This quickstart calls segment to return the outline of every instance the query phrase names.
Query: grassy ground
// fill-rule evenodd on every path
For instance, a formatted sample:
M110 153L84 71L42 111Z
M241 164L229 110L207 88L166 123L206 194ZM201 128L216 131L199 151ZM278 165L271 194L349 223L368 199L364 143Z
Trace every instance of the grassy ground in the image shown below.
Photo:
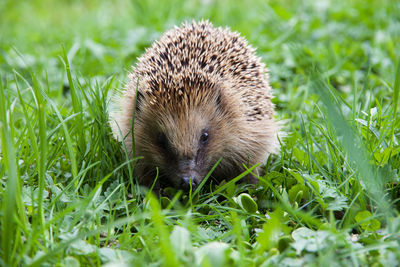
M239 265L253 266L360 265L389 266L400 265L400 187L399 183L400 155L400 116L399 112L400 68L396 67L400 57L400 2L379 0L284 1L158 1L154 0L78 1L12 1L2 0L0 4L0 131L1 140L0 181L0 265L59 266L123 265L212 266ZM165 30L183 21L208 17L215 25L229 26L246 37L269 67L277 111L277 119L282 120L288 136L282 140L282 151L268 160L265 173L256 187L227 183L202 190L199 194L159 199L138 193L132 175L135 160L129 161L121 152L108 127L108 101L114 91L123 87L127 72L137 57Z

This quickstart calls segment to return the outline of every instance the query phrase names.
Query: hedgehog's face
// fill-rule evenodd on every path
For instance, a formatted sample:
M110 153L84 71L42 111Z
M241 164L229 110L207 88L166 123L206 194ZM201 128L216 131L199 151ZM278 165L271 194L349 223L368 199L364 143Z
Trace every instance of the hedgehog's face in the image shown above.
M172 185L185 191L196 188L218 159L222 147L218 145L220 122L212 115L216 112L208 109L204 106L189 110L184 114L164 114L158 120L156 134L153 138L154 144L157 148L159 156L155 158L155 162L160 168L162 182L172 183Z
M153 169L159 167L159 181L161 185L171 185L184 191L193 190L200 184L203 179L222 155L224 150L230 142L230 138L233 125L229 117L229 112L221 108L221 96L216 94L209 97L193 106L166 108L144 109L141 117L139 116L141 121L135 125L136 137L143 140L135 140L137 149L139 156L144 156L146 164L151 165Z
M194 132L182 134L176 134L169 131L160 130L157 135L156 143L159 149L161 157L158 165L162 166L161 170L163 182L171 183L176 187L183 189L185 191L189 191L191 186L193 190L198 186L203 178L206 174L209 168L209 150L212 145L212 131L207 127L201 127Z

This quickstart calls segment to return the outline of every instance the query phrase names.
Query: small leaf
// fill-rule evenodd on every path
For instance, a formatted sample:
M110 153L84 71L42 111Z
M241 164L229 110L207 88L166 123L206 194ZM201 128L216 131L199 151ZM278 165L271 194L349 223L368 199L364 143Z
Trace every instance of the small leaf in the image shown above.
M63 261L65 265L65 266L72 267L79 267L80 265L79 261L75 258L70 256L67 256Z
M75 253L78 255L87 255L95 252L97 247L83 240L77 240L70 245L70 247L74 249Z
M167 188L163 188L165 189L163 190L166 195L170 197L174 197L172 196L176 195L177 192L176 189L175 189L171 187L165 187Z
M309 190L305 185L301 184L297 184L290 189L288 195L289 193L289 199L291 203L294 203L295 201L299 202L302 199L307 199L309 194Z
M327 231L314 231L305 227L301 227L292 232L292 237L295 241L291 244L296 250L297 254L300 254L303 250L310 252L316 252L323 249L328 246L329 234Z
M258 210L258 206L256 202L252 199L250 195L246 193L243 193L239 195L238 199L238 203L242 209L250 213L254 213Z
M184 228L179 226L175 226L170 236L170 240L175 252L179 255L183 255L187 250L191 249L191 247L190 234L188 230Z
M129 262L135 259L133 255L127 251L118 249L114 249L105 247L101 248L99 248L97 252L101 259L103 263L107 263L106 265L107 267L116 266L130 266Z
M281 236L278 241L278 248L280 252L283 252L288 246L289 248L289 246L292 241L291 237L287 235L283 236Z
M169 198L167 197L161 197L161 198L160 200L162 209L164 209L168 207L171 202Z
M360 223L360 227L365 230L371 231L375 231L380 229L381 228L381 224L379 220L373 218L371 212L367 211L361 211L356 214L355 219L357 223Z
M219 242L213 242L206 244L199 248L195 253L195 255L196 265L200 266L204 266L204 263L207 262L209 263L209 266L216 266L214 267L222 266L226 266L227 261L228 257L228 251L229 245L225 243Z

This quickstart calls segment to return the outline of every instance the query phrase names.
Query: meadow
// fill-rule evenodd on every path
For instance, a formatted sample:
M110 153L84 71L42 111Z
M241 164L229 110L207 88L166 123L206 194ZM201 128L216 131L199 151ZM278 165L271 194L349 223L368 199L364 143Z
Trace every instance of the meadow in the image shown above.
M0 256L0 266L364 266L400 266L400 145L400 118L399 107L400 79L400 1L391 0L322 0L318 1L272 0L218 0L163 1L117 0L113 1L77 0L2 0L0 4ZM123 88L129 71L136 60L164 31L183 22L208 18L216 26L228 26L246 38L268 67L276 108L276 118L282 125L281 150L268 158L257 186L236 183L242 176L217 184L210 183L187 195L170 187L170 197L157 198L150 192L139 190L133 172L137 158L130 159L112 135L108 122L110 98ZM252 172L253 166L249 166L244 175Z

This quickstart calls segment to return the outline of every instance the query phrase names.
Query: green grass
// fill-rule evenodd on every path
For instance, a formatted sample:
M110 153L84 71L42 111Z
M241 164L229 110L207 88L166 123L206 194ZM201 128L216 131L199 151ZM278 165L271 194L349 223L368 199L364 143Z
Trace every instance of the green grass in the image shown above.
M400 4L396 1L371 0L331 1L226 1L138 1L134 0L102 1L7 1L0 1L0 207L0 266L114 266L232 266L334 266L394 266L400 264L400 189L399 180L400 158L400 123L399 108L400 76ZM279 154L270 157L265 167L266 173L255 187L232 182L208 186L187 196L171 191L171 198L159 198L139 191L132 173L137 158L129 159L112 136L108 123L109 102L112 95L123 87L130 67L144 50L166 30L183 21L206 18L219 26L229 26L247 38L270 69L271 84L274 89L277 117L286 133Z

